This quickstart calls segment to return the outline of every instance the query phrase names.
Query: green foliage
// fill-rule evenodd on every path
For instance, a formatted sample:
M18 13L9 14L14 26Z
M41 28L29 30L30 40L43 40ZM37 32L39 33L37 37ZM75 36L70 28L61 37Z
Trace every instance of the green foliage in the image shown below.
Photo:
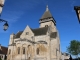
M70 44L67 48L67 50L70 54L75 55L78 57L78 56L80 53L80 41L76 40L72 40L70 43Z
M1 57L0 60L2 60Z

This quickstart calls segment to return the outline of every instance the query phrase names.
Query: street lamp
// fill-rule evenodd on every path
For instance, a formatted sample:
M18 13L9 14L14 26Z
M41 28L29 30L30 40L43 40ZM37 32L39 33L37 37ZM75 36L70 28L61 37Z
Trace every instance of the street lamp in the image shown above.
M74 10L75 10L78 18L79 24L80 22L80 6L74 6Z
M8 21L6 21L2 19L0 19L0 22L4 22L6 23L2 26L4 26L3 30L6 31L7 30L9 26L7 22Z
M2 9L4 5L5 0L0 0L0 22L5 22L4 26L3 24L4 28L3 30L6 31L7 30L9 26L7 22L8 21L6 21L2 19L1 18Z

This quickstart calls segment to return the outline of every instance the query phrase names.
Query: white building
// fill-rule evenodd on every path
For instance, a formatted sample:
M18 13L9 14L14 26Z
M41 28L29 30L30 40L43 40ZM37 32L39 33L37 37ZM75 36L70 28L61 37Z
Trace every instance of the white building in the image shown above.
M8 50L8 56L7 60L28 60L26 59L31 60L59 60L61 59L61 55L60 46L59 34L56 28L56 22L50 12L48 8L48 7L47 5L46 10L39 21L40 25L39 28L35 29L33 29L28 26L23 30L25 31L19 31L19 32L15 34L11 34L10 37L9 45Z

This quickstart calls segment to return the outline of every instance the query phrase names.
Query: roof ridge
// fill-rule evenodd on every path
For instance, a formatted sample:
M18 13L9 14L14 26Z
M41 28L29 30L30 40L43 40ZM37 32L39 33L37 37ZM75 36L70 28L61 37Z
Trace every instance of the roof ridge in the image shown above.
M7 48L9 47L2 46L1 47Z
M37 29L46 28L48 27L43 27L39 28L35 28L34 30ZM33 29L32 27L31 29Z

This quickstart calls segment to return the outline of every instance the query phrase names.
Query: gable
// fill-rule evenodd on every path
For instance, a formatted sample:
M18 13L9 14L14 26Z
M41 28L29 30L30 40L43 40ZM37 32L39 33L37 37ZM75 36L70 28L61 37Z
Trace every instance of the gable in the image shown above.
M28 37L29 39L29 36L34 36L34 34L30 28L31 27L27 26L20 36L22 38L27 38ZM28 33L28 34L27 35L27 33Z

